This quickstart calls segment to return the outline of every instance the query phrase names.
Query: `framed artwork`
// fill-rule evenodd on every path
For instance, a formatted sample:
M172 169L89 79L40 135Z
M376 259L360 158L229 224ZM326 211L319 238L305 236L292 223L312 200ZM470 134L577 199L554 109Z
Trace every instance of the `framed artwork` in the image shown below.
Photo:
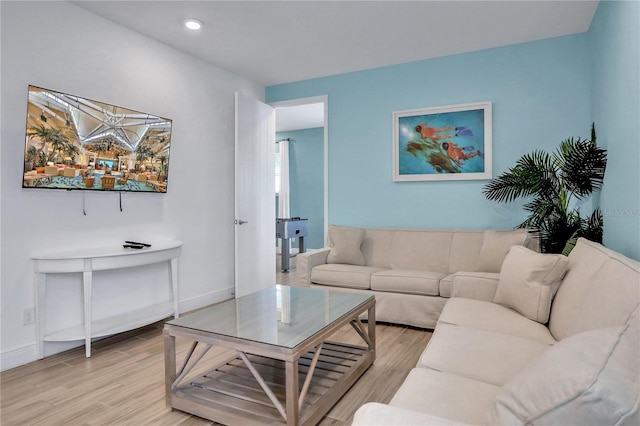
M427 181L492 179L492 153L491 102L478 103L419 109L393 112L393 159L394 181Z

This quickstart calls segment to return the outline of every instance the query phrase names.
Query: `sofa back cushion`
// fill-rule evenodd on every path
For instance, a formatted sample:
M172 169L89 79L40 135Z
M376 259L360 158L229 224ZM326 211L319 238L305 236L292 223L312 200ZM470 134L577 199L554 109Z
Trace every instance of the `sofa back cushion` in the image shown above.
M631 314L640 303L640 263L632 260L599 244L580 238L569 256L569 269L558 290L551 309L549 328L555 339L560 340L577 333L598 328L625 324Z
M452 231L401 231L399 230L395 232L391 245L391 251L389 257L389 266L394 269L422 270L446 274L448 271Z
M498 393L489 414L488 423L498 425L529 424L562 425L599 425L638 424L638 406L640 402L640 364L638 360L640 356L640 322L637 309L627 325L597 329L573 335L550 348L524 370L516 374Z
M368 266L383 268L389 268L389 255L395 230L365 228L365 237L361 248L365 258L365 264Z
M528 235L528 231L524 230L508 231L502 231L488 230L484 232L483 241L475 271L481 272L488 272L499 273L501 269L502 264L508 253L510 248L515 245L523 245L527 239Z
M463 231L455 231L452 235L452 239L448 273L450 274L462 271L471 272L476 271L476 264L477 264L484 235L484 230L465 230Z

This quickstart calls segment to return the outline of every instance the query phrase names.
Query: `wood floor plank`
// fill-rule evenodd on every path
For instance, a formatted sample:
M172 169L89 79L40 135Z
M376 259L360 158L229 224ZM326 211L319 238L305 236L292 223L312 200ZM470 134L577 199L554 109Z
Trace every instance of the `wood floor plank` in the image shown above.
M5 426L22 426L33 425L56 426L79 425L96 426L113 425L194 426L213 425L211 421L166 407L164 391L164 358L162 328L164 323L160 322L143 328L98 341L92 346L92 358L85 358L84 348L77 348L0 373L0 425ZM321 421L320 425L350 425L356 408L370 401L388 402L418 359L431 336L430 331L401 326L378 324L376 328L377 357L375 362ZM320 357L342 358L340 344L363 345L362 340L349 325L331 337L332 345L325 344ZM226 361L233 353L226 349L213 347L203 359L202 364L195 368L192 375L201 375ZM332 373L318 368L312 381L314 385L329 384ZM192 343L185 339L176 338L177 359L182 360ZM295 268L289 274L278 274L278 282L295 284ZM308 367L300 365L299 380L303 381ZM275 382L284 384L284 376L274 378ZM327 365L336 360L325 358L321 358ZM251 375L241 380L253 380ZM291 263L293 269L295 263L294 258ZM310 358L312 351L304 357Z

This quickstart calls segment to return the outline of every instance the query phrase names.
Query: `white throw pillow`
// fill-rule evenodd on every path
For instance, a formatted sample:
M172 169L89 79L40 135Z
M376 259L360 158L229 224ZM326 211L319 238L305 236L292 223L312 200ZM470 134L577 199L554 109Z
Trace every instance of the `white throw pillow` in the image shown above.
M341 228L331 228L329 238L333 245L327 257L327 263L334 264L346 264L362 266L365 264L364 257L361 251L360 247L364 238L365 233L364 229Z
M538 253L521 246L512 246L503 263L497 288L494 298L494 302L513 309L530 319L544 324L548 322L552 300L569 265L568 257L557 254L544 254Z
M482 244L478 261L476 267L476 271L481 272L492 272L497 273L501 271L502 264L511 246L516 245L523 245L528 235L527 231L494 231L488 230L484 232Z
M640 385L638 379L640 375L640 335L637 312L627 326L607 327L576 334L561 341L546 351L527 368L516 375L500 389L489 412L488 424L497 425L525 424L530 425L610 425L639 424Z

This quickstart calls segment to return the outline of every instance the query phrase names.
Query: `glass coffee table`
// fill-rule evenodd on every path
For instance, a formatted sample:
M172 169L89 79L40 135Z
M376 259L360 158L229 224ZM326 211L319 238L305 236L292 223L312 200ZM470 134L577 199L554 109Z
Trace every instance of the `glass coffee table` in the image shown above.
M375 361L375 299L373 295L277 285L236 299L230 300L167 322L164 328L166 401L169 407L183 411L224 424L316 424ZM190 374L196 365L202 371L202 363L206 363L205 353L213 346L230 348L236 352L230 359L206 369L206 373ZM332 342L326 340L346 324L350 324L364 342L363 346ZM183 337L194 341L178 369L175 337ZM368 325L364 325L359 318L366 311L368 315Z

